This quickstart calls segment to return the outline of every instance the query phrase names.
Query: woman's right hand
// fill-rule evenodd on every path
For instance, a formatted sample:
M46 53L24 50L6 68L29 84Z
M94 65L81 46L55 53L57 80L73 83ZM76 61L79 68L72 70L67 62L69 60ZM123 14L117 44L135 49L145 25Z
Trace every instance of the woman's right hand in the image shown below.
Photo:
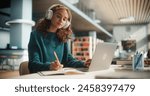
M63 65L58 62L60 61L56 60L53 62L51 62L50 66L50 70L56 70L54 71L59 70L63 68Z

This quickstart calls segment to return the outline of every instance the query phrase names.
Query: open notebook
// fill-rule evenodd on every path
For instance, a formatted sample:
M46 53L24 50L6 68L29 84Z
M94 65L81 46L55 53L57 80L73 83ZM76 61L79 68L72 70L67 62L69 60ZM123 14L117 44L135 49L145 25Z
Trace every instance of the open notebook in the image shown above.
M76 74L84 74L85 70L86 72L97 71L109 69L110 66L113 58L114 57L114 53L116 49L117 44L115 43L108 43L104 42L106 43L98 43L96 47L95 51L92 58L91 64L88 70L86 67L86 69L84 68L76 68L78 69L72 68L64 68L60 70L56 71L44 71L38 73L42 76L57 75L61 75Z
M72 75L76 74L74 75L79 74L84 74L84 72L77 70L79 69L73 68L65 68L55 71L42 71L37 73L41 76L46 76L59 75Z

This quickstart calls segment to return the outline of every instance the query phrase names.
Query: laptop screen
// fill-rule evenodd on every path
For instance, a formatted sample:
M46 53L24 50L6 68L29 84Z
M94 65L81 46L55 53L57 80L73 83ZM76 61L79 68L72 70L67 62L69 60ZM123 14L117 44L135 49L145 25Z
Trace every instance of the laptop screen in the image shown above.
M117 45L116 43L109 43L106 42L102 43L97 43L97 44L94 54L92 58L91 64L89 68L89 71L96 71L108 69L110 67L112 60L114 57L114 53L116 49Z

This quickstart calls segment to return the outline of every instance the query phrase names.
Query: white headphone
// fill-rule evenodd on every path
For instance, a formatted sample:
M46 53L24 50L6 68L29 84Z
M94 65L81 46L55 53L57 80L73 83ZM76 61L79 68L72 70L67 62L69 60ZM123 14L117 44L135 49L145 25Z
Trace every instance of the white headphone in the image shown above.
M48 9L47 13L46 11L46 14L45 18L49 20L51 20L51 19L53 15L53 11L51 9Z
M45 18L49 20L51 20L51 19L53 15L53 11L51 9L59 5L54 5L50 7L46 13ZM69 27L70 24L72 24L67 20L63 27L65 30L68 26Z

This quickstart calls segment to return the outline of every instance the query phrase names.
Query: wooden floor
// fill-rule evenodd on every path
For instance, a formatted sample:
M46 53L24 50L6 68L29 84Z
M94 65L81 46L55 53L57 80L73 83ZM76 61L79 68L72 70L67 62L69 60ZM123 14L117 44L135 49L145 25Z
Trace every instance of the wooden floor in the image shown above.
M19 76L19 71L17 70L14 71L10 70L0 70L0 79L10 79L8 78Z

